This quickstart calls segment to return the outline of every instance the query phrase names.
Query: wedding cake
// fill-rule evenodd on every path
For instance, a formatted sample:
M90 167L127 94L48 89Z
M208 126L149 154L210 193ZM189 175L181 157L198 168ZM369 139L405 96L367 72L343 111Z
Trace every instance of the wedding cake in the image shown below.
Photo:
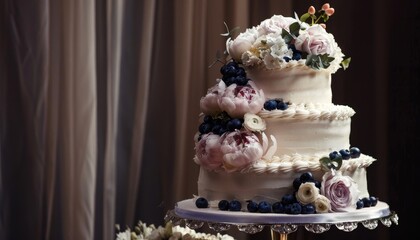
M336 71L346 69L350 61L344 54L332 34L327 31L326 21L334 14L334 9L326 2L318 12L312 5L303 16L287 17L276 15L234 36L228 30L226 48L227 57L220 69L221 76L200 100L200 106L202 113L199 118L198 131L194 138L195 144L195 153L194 162L200 166L198 182L198 192L194 199L197 208L215 208L226 211L270 212L290 214L341 212L349 212L376 205L377 198L369 194L367 180L367 169L376 159L362 152L357 146L350 143L351 119L355 112L351 107L332 103L332 76Z

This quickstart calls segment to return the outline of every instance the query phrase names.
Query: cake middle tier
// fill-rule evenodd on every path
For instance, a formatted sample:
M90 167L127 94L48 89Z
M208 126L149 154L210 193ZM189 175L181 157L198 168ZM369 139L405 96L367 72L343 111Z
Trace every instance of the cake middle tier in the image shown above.
M292 104L285 110L262 111L258 114L266 123L266 128L264 131L265 135L274 137L277 145L277 149L274 156L289 155L297 153L302 154L315 154L336 151L343 149L349 149L350 145L351 117L356 113L353 109L347 106L328 104Z

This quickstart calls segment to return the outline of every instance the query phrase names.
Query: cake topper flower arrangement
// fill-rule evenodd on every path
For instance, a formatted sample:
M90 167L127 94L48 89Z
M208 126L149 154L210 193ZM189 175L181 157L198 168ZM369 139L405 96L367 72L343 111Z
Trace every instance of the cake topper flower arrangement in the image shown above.
M279 15L275 15L270 18L263 21L257 26L247 29L235 38L231 36L232 32L227 29L227 33L221 35L229 37L226 43L226 52L232 59L245 66L250 68L263 65L268 69L280 69L297 65L305 65L315 70L325 69L333 73L337 71L340 67L347 68L351 58L344 59L344 55L335 40L333 35L327 32L325 23L336 11L326 2L318 12L315 7L310 6L307 12L299 18L295 12L295 18Z

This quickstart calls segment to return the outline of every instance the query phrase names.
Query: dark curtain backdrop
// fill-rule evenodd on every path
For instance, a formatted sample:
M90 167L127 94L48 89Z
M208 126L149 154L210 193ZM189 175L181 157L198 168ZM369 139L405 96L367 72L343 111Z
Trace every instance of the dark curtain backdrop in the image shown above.
M196 130L200 98L220 75L218 67L208 68L218 51L224 51L224 39L219 35L225 31L223 23L244 29L276 14L291 16L293 12L304 13L310 4L319 8L325 1L295 0L196 0L168 1L164 0L28 1L0 0L0 239L114 239L114 225L133 226L140 221L163 226L165 213L173 208L176 202L196 194L198 167L193 164L193 137ZM368 169L369 192L388 204L400 216L399 225L388 228L381 224L373 231L360 226L349 234L333 227L324 234L312 234L303 229L289 235L289 239L397 239L408 233L415 234L418 204L415 200L418 178L419 147L420 101L420 0L384 0L330 0L336 12L327 25L346 55L353 57L349 69L332 75L333 103L351 106L357 112L352 119L351 144L377 159ZM267 227L263 232L248 236L235 230L227 231L239 239L270 239ZM86 163L86 156L74 156L71 150L82 151L88 149L89 170L95 169L91 175L77 170ZM69 148L67 135L79 136L82 142L71 139ZM90 121L83 121L85 114L90 114ZM70 61L66 54L77 56ZM81 15L90 21L85 25ZM87 203L79 199L87 196ZM202 231L213 231L203 226ZM84 129L90 129L86 138ZM88 48L82 41L89 41Z

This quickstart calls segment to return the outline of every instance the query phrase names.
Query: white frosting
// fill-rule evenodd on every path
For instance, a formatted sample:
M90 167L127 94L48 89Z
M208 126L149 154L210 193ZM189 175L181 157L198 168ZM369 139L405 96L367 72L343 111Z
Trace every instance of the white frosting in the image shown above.
M286 194L293 193L293 180L298 177L304 172L311 172L316 180L321 181L324 172L318 160L328 154L311 156L295 154L291 156L283 156L270 163L259 161L248 168L241 172L232 173L208 171L201 167L198 182L198 194L210 200L233 199L244 201L251 199L257 200L262 199L274 202L280 200ZM350 176L358 185L361 198L370 196L367 188L366 173L366 169L375 159L370 156L362 154L359 158L344 160L340 170L345 176Z
M267 70L267 69L260 67L251 68L247 69L247 76L254 81L258 88L263 89L265 95L267 99L281 98L285 101L288 101L294 103L332 103L331 74L328 70L314 70L305 66L297 65L297 66L288 68Z
M346 106L338 106L331 104L324 105L316 104L300 104L296 105L292 105L285 111L278 110L268 111L263 111L259 114L266 122L265 134L269 136L271 135L275 137L277 141L277 150L275 155L280 156L286 154L293 154L297 153L302 155L336 151L343 149L348 149L350 145L349 141L351 125L351 117L354 113L354 110Z

